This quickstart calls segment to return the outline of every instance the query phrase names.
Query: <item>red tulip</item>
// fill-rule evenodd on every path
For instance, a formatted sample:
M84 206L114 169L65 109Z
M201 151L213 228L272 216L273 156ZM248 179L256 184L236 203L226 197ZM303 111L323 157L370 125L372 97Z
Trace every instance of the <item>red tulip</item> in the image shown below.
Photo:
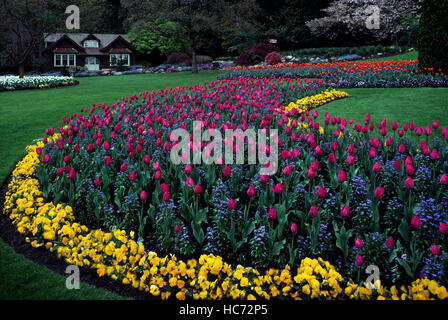
M441 224L440 222L439 228L439 232L443 234L445 234L447 230L447 226L446 224L442 222Z
M431 250L432 255L437 256L435 255L439 255L440 251L437 245L432 245Z
M127 165L128 164L124 163L120 166L120 170L123 172L125 172L127 169Z
M358 247L358 249L362 247L362 240L359 238L358 237L355 241L355 245L357 249Z
M276 212L274 208L270 208L268 214L268 219L271 220L275 220L277 216Z
M439 123L437 120L432 123L432 128L434 129L438 129L439 127Z
M389 237L386 241L386 245L390 250L394 245L394 241L390 238Z
M377 199L379 200L383 197L384 193L384 188L382 187L377 187L377 188L374 193L374 194L376 198Z
M175 227L175 232L178 233L180 232L180 227L181 226L177 225Z
M129 175L129 180L131 181L135 181L136 179L136 174L133 170Z
M401 164L399 160L395 160L394 165L395 170L399 171L401 168Z
M310 180L315 178L315 172L312 168L308 168L310 169L307 171L307 176Z
M414 187L414 182L412 178L410 177L406 178L406 179L404 183L405 188L408 189L413 189Z
M411 220L411 227L414 229L418 229L420 228L422 224L421 221L417 215L414 215L412 219Z
M309 211L309 214L311 218L315 218L318 214L318 208L316 206L312 206Z
M60 167L57 169L56 175L57 173L57 176L61 176L63 174L64 170L64 168Z
M341 216L346 217L348 217L350 215L350 211L348 206L346 204L341 210Z
M445 174L443 174L440 179L440 184L444 185L445 184L447 183L447 175Z
M187 187L192 187L194 184L194 182L192 178L191 177L187 177L186 183Z
M375 148L373 147L372 146L369 150L368 154L370 158L372 158L376 157L377 153Z
M74 180L76 176L76 173L72 168L69 173L69 179Z
M150 160L150 156L146 154L145 156L144 154L143 161L145 164L149 164L151 159Z
M405 152L405 145L401 144L398 148L398 152L402 154L406 153Z
M296 233L297 231L297 225L294 223L292 223L290 229L292 233Z
M345 181L346 181L346 174L344 170L340 170L337 177L339 183L341 183Z
M142 190L144 191L141 191L140 195L140 199L143 201L145 201L147 199L147 195L146 191Z
M97 176L94 180L94 185L98 187L101 183L101 181Z
M361 266L363 264L363 260L362 256L358 255L356 258L356 264L357 266Z
M170 196L169 192L165 192L164 194L163 192L163 201L168 202L170 200Z
M111 157L110 156L106 156L104 159L105 165L107 166L111 164Z
M379 162L376 162L373 166L372 171L373 169L373 172L377 173L381 170L381 166Z
M154 178L156 180L160 180L161 178L161 171L159 170L157 171L156 172Z
M290 175L291 175L292 171L291 167L288 165L284 168L283 172L285 177L286 175L286 177Z
M202 191L202 186L201 188L200 184L197 184L194 189L194 193L196 194L200 194Z
M253 197L255 194L255 190L254 186L250 185L247 191L248 192L246 192L249 197Z
M169 187L166 183L162 183L160 186L161 192L164 193L169 192Z
M351 155L347 158L347 164L349 165L353 165L355 162L355 156Z
M430 158L434 161L438 160L439 159L439 155L437 151L437 149L433 149L430 154Z
M189 164L188 163L185 167L184 172L188 175L190 175L192 171L192 166Z
M333 164L334 162L335 164L336 159L334 154L332 153L331 152L328 156L328 162Z
M42 163L48 163L50 160L50 156L49 154L45 154L42 160Z
M226 178L230 178L231 174L231 169L229 165L225 166L225 167L223 171L223 176Z
M317 192L317 196L321 199L323 199L325 196L327 192L325 188L322 186L320 186Z
M266 175L261 175L260 180L261 183L265 184L269 181L269 177Z
M234 199L230 199L228 203L228 207L230 210L234 210L236 206L236 203Z

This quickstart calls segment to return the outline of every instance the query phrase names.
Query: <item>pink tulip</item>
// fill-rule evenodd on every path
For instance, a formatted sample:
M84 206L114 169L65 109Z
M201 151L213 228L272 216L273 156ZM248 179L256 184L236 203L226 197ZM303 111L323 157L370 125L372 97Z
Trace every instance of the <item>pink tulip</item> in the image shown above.
M386 245L390 250L394 245L394 241L389 237L386 241Z
M270 208L268 214L268 219L273 221L274 220L275 220L277 216L276 212L274 208Z
M445 174L443 174L440 179L440 184L444 185L445 184L447 183L447 175Z
M318 213L318 208L316 206L312 206L309 211L309 214L311 218L313 218L317 217Z
M292 223L290 229L292 233L296 233L297 231L297 225L294 223Z
M247 193L248 197L253 197L255 194L255 190L254 186L250 185L252 186L249 186L249 187L246 193Z
M363 260L362 256L358 255L356 258L356 264L357 266L361 266L363 264Z
M229 210L234 210L236 206L236 203L234 199L230 199L228 203L228 206Z
M439 255L440 251L438 246L436 245L432 245L431 250L432 255L434 256Z
M197 184L194 189L194 193L196 194L200 194L202 191L202 186L201 188L200 184Z
M414 229L418 229L420 228L422 224L421 221L417 215L414 215L411 220L411 227Z
M231 174L231 169L229 165L225 166L225 167L223 171L223 176L226 178L230 178Z
M350 215L350 211L348 206L346 204L341 210L341 216L346 217L348 217Z
M359 238L358 237L355 241L355 245L357 249L358 247L358 249L362 247L362 240Z
M404 183L405 188L408 189L413 189L414 187L414 182L412 178L410 177L406 178L406 179Z
M320 186L317 192L317 196L321 199L323 199L325 196L327 192L325 188L322 186Z
M379 162L376 162L373 166L372 171L373 169L373 172L377 173L381 170L381 166Z
M440 222L439 229L439 233L444 234L445 234L447 230L447 226L446 224L442 222L441 224Z
M346 174L344 170L340 170L337 177L339 183L341 183L345 181L346 181Z
M100 178L96 177L94 180L94 185L98 187L101 183L101 182Z
M377 188L374 193L374 194L376 198L377 199L379 200L383 197L384 193L384 188L382 187L377 187Z

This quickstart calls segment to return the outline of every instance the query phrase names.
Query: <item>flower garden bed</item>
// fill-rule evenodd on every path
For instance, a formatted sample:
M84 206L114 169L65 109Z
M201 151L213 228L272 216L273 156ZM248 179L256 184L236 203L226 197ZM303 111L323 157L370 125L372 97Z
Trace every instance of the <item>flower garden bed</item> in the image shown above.
M398 87L396 88L409 87L448 87L448 76L437 70L421 70L418 66L418 61L402 61L379 61L345 62L288 64L258 66L254 67L235 67L225 69L225 73L219 75L219 79L230 79L242 77L289 77L312 78L321 78L332 87L341 88L357 88Z
M23 78L16 76L0 76L0 91L22 90L25 89L44 89L58 87L67 86L71 86L79 84L79 81L75 80L71 77L57 76L26 76Z
M317 123L317 107L335 99L346 98L346 93L330 89L329 81L288 78L234 78L233 79L142 93L120 100L109 106L99 104L63 119L63 126L47 129L43 141L27 148L28 153L14 170L3 211L33 247L44 247L68 263L94 269L100 277L106 276L158 297L184 299L267 299L279 297L298 299L446 299L447 270L446 235L448 192L446 181L448 130L439 128L437 121L424 129L411 123L401 127L384 119L378 125L371 123L368 114L362 124L326 114L323 123ZM271 128L279 130L264 143L247 140L242 149L254 153L258 150L268 154L278 146L279 168L274 175L260 175L258 169L272 165L226 164L221 160L209 165L174 164L168 156L178 142L172 135L173 129L190 128L195 120L202 124L192 130ZM361 276L368 265L376 265L382 274L376 289L369 289ZM212 155L206 151L210 144L191 142L188 149L206 158Z

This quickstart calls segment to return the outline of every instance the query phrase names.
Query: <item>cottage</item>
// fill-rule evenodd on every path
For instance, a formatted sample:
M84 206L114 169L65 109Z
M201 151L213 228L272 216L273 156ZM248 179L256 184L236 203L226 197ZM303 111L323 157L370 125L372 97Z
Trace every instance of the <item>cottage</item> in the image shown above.
M44 35L45 47L43 55L48 60L48 64L51 69L55 69L64 67L85 66L90 71L113 68L120 64L127 66L134 65L135 57L134 49L126 35L122 34L98 34L76 33L56 33L54 34L48 34Z

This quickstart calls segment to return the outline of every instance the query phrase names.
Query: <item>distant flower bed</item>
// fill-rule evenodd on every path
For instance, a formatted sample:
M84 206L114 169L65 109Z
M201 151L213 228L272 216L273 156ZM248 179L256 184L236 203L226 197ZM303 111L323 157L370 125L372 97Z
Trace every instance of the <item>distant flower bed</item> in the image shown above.
M18 76L0 76L0 91L18 90L25 89L42 89L58 87L65 86L70 86L79 84L79 81L75 80L71 77L57 76L25 76L23 79Z
M448 76L437 70L429 69L421 70L418 66L418 61L384 61L374 62L370 61L354 62L346 62L312 63L269 65L263 65L251 67L234 67L225 69L224 73L218 76L219 79L229 79L243 77L295 77L320 78L330 85L337 88L376 87L448 87Z

